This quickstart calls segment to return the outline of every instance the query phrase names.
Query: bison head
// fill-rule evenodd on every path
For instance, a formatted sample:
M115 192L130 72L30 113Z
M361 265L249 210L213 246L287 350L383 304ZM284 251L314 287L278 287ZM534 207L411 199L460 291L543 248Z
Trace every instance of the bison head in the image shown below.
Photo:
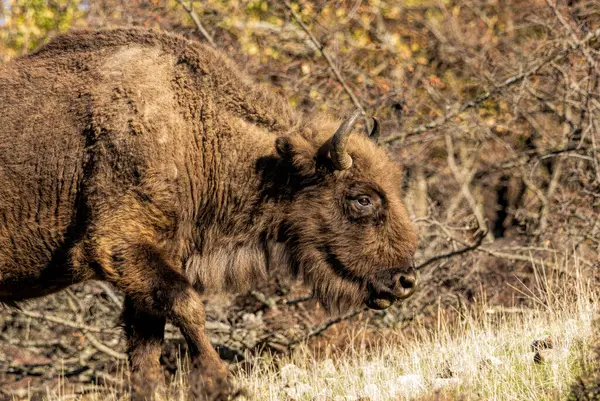
M370 136L351 133L352 126L361 114L357 111L335 130L329 121L312 121L300 134L277 138L276 149L280 157L281 177L285 177L285 186L290 196L285 214L281 240L286 242L290 261L295 270L314 291L321 303L328 309L343 310L363 304L374 309L385 309L398 300L412 295L416 285L416 274L412 265L417 239L401 198L400 187L401 181L400 170L377 145L378 125L374 119L374 129Z

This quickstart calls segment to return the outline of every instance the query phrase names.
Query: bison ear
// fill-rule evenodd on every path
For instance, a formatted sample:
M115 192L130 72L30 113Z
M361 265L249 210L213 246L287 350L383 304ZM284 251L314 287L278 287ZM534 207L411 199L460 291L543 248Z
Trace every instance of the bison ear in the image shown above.
M300 137L296 138L286 137L278 137L275 142L276 151L283 161L289 163L293 168L297 174L306 175L313 175L316 171L316 154L314 153L314 149L305 139Z
M290 156L292 152L292 148L291 141L289 137L278 137L275 142L275 146L278 153L280 157L285 158L289 157Z

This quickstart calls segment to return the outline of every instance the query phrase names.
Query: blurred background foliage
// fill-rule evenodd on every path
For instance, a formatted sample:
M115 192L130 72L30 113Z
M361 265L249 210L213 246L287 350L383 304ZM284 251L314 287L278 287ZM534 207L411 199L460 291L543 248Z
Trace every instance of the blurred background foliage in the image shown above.
M54 34L66 31L71 27L84 24L85 12L88 6L87 1L72 0L2 0L0 10L0 61L6 61L14 57L28 52L36 48Z

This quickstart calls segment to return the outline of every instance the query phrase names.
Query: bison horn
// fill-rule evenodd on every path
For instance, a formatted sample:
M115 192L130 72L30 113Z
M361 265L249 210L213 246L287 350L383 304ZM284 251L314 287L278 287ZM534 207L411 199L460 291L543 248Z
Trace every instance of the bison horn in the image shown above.
M334 167L338 170L345 170L351 167L353 162L351 156L347 153L346 148L347 142L350 135L352 127L362 112L359 108L352 113L352 115L343 122L334 134L330 142L330 154Z
M373 121L373 127L369 135L369 139L370 138L376 143L378 143L380 131L380 127L379 123L377 119L373 117L372 119Z

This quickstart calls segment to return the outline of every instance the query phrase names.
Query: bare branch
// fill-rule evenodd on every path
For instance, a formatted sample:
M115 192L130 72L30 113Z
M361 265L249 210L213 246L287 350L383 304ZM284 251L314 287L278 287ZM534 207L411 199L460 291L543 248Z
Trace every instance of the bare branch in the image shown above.
M549 7L554 13L560 23L571 37L572 41L572 44L579 45L580 41L578 37L572 29L562 14L558 9L555 2L552 0L546 0L546 2ZM589 52L585 45L580 47L587 61L591 68L596 69L596 63L592 56Z
M332 326L339 323L352 318L363 312L367 311L366 306L365 308L350 312L338 317L331 319L320 325L307 334L303 339L291 341L288 345L289 349L290 348L299 343L304 342L312 338L320 335Z
M101 281L97 281L97 285L102 288L102 289L110 300L120 309L122 306L122 302L121 300L115 293L108 283Z
M486 232L486 236L491 242L494 239L492 234L487 229L487 223L479 206L468 186L468 185L464 183L468 181L460 171L456 163L453 141L450 135L446 133L445 137L446 143L448 164L456 181L460 184L463 196L467 201L477 221L480 230Z
M465 173L462 175L463 177L462 187L466 187L466 190L470 186L478 170L477 168L473 166L475 157L473 157L466 163L465 169ZM464 197L465 188L461 188L461 190L454 196L445 212L446 219L447 219L454 215L455 211L460 205Z
M99 351L111 357L121 360L126 360L128 355L114 350L108 346L103 343L85 328L82 329L82 330L85 337L94 348ZM65 292L69 297L72 301L71 308L73 312L77 313L77 319L78 323L83 325L83 315L85 310L83 305L80 299L75 295L71 289L66 289Z
M204 27L201 22L198 16L192 8L191 5L187 5L183 0L176 0L184 9L190 16L194 22L198 30L206 40L213 48L217 48L213 38Z
M301 19L301 18L291 5L288 0L284 0L285 5L291 13L294 19L300 26L308 36L311 41L317 48L326 60L335 76L351 99L355 106L361 110L365 115L365 109L344 80L339 69L335 65L330 55L325 49L324 45L318 41Z
M114 332L114 330L101 328L92 326L89 326L82 323L78 323L68 320L63 319L59 317L52 315L25 310L21 310L13 312L15 314L19 314L36 319L43 320L50 322L60 324L69 327L95 333L107 333Z
M91 333L84 329L84 334L87 339L93 347L97 349L97 350L106 354L109 356L119 360L127 360L127 354L114 350L100 341Z
M296 298L292 299L287 299L283 301L283 304L286 305L293 305L297 304L314 299L314 297L313 293L310 293L310 294Z
M596 136L600 131L598 120L594 119L590 114L590 118L592 130L591 137L593 157L593 161L595 170L596 181L600 186L600 163L598 160L599 156L598 155L598 150L596 140Z
M418 270L433 262L469 252L471 250L485 253L494 257L514 261L519 261L526 262L537 265L543 265L561 273L562 273L572 276L572 273L564 270L554 263L543 259L536 258L530 255L523 255L515 253L516 250L532 252L532 249L520 247L521 248L513 248L495 249L483 246L481 243L485 237L485 233L482 234L474 244L468 244L463 240L452 235L450 231L440 223L436 221L431 222L438 226L444 231L446 235L459 244L465 247L465 248L450 252L449 253L433 257L432 260L428 260L417 267ZM553 251L549 249L543 249L543 251Z
M539 222L538 231L539 234L543 233L546 230L548 222L548 216L551 204L552 197L553 197L557 187L560 176L562 172L562 167L564 159L564 156L560 156L557 160L554 168L553 169L552 176L545 195L544 197L545 201L542 205Z
M529 263L537 265L542 265L567 274L572 276L572 274L567 272L560 268L554 263L541 259L535 258L531 256L505 252L501 250L496 250L484 247L480 247L475 250L486 253L492 256L513 261L520 261Z
M480 247L488 232L483 231L483 232L480 231L477 239L475 243L471 245L468 245L463 248L443 254L435 256L416 266L416 269L419 270L435 262L446 259L451 258L455 256L461 255L477 249L479 247Z
M591 95L598 86L600 78L600 74L594 74L592 67L590 65L590 75L593 74L594 78L589 80L589 87L585 94L586 100L586 108L588 117L592 148L593 159L596 181L600 186L600 164L598 160L598 152L596 140L596 136L600 131L597 117L593 112L594 105L590 104L592 99ZM598 112L600 110L600 106L596 106Z
M406 132L383 139L381 143L391 144L401 139L406 136L411 136L438 129L445 124L451 119L469 109L477 106L494 95L529 77L534 75L547 66L563 59L573 51L594 41L600 37L600 27L594 31L590 33L578 43L572 43L570 47L557 52L549 56L526 71L513 76L505 80L500 85L489 90L470 101L460 104L454 106L452 111L426 124L420 125Z
M263 293L257 290L252 290L248 293L251 295L268 309L275 307L279 305L292 305L297 304L313 299L314 297L313 293L293 299L288 299L284 297L268 297Z

